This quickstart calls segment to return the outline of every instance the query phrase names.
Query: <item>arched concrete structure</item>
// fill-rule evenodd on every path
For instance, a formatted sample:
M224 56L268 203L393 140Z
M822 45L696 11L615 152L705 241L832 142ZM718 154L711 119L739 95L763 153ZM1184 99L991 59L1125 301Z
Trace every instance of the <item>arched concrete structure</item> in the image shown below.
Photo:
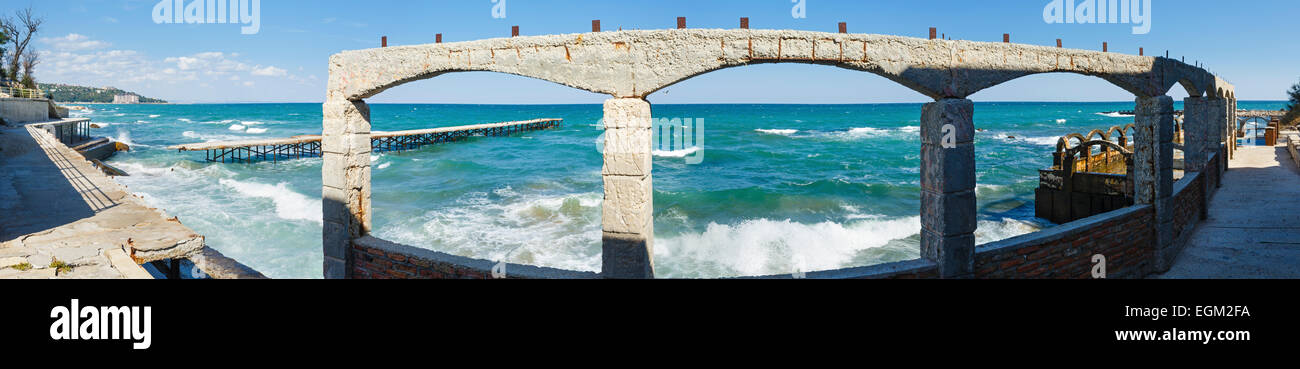
M554 35L406 46L343 52L332 56L323 124L324 275L329 279L352 276L351 243L371 230L369 109L364 100L400 84L455 72L488 71L531 77L613 97L605 105L606 143L603 169L605 200L602 213L604 278L653 278L653 206L650 107L644 96L687 79L724 68L765 63L803 63L828 65L877 74L936 100L923 108L921 130L922 256L937 265L939 277L971 276L974 251L975 195L973 102L965 98L984 89L1027 75L1046 73L1074 73L1102 78L1138 97L1134 130L1135 188L1137 203L1154 205L1159 223L1172 222L1168 204L1172 165L1173 102L1165 93L1178 83L1192 96L1231 96L1232 86L1202 69L1170 59L1017 44L918 39L897 36L766 30L656 30ZM944 131L956 134L955 146L944 145ZM1163 248L1168 237L1158 237Z
M1164 95L1174 84L1181 84L1193 97L1219 86L1218 79L1204 70L1170 59L1018 44L919 39L898 36L767 30L659 30L655 31L628 31L506 38L454 43L404 46L344 52L330 57L332 99L362 100L394 86L447 73L466 71L492 71L536 78L584 90L625 98L642 98L662 88L714 70L759 63L814 63L870 72L887 78L933 98L964 98L983 89L1026 75L1064 72L1100 77L1140 97Z

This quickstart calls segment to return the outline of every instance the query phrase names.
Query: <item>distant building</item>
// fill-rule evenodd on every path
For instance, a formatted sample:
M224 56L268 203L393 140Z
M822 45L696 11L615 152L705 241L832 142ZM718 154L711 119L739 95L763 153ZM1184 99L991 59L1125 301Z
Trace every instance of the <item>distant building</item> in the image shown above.
M113 104L139 104L139 96L132 94L120 94L114 96Z

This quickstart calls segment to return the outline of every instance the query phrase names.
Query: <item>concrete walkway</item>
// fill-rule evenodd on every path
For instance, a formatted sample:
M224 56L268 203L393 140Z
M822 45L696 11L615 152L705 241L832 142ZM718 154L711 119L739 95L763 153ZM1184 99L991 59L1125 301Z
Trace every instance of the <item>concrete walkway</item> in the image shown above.
M138 263L195 254L204 247L203 237L157 210L148 207L74 151L59 142L37 125L0 128L0 278L152 278ZM58 269L55 260L67 266Z
M1222 179L1222 186L1211 202L1208 219L1197 226L1186 247L1175 261L1170 271L1154 278L1300 278L1300 174L1284 144L1276 147L1241 146L1230 163L1230 169Z

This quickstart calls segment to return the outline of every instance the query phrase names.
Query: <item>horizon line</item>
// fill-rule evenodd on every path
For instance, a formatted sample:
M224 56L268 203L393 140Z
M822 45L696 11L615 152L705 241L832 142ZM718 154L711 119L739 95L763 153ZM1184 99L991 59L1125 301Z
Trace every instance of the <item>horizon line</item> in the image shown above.
M898 105L925 104L930 102L891 102L869 103L792 103L750 102L708 102L706 103L652 103L652 105L811 105ZM448 103L426 102L367 102L368 105L482 105L505 106L545 106L568 105L602 105L598 102L586 103ZM156 104L124 104L102 103L70 102L64 104L105 105L236 105L299 104L324 104L324 102L305 101L301 102L268 102L246 101L244 102L171 102ZM1081 103L1135 103L1132 101L1123 100L1109 101L1011 101L973 101L977 103ZM1240 99L1239 102L1269 102L1286 103L1288 100L1254 100ZM1182 102L1180 99L1174 102Z

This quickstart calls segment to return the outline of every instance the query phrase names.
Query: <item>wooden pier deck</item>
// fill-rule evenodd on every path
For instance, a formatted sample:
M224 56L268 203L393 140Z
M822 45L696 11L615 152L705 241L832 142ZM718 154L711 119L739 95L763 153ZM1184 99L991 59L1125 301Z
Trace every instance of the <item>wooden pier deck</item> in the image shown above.
M199 143L169 146L168 149L183 151L205 151L205 161L216 162L248 163L258 161L274 161L321 156L321 135L303 135L285 138ZM536 119L532 120L390 132L375 131L371 133L372 150L376 152L409 150L432 144L452 142L475 136L503 136L523 132L554 128L562 125L563 119Z

